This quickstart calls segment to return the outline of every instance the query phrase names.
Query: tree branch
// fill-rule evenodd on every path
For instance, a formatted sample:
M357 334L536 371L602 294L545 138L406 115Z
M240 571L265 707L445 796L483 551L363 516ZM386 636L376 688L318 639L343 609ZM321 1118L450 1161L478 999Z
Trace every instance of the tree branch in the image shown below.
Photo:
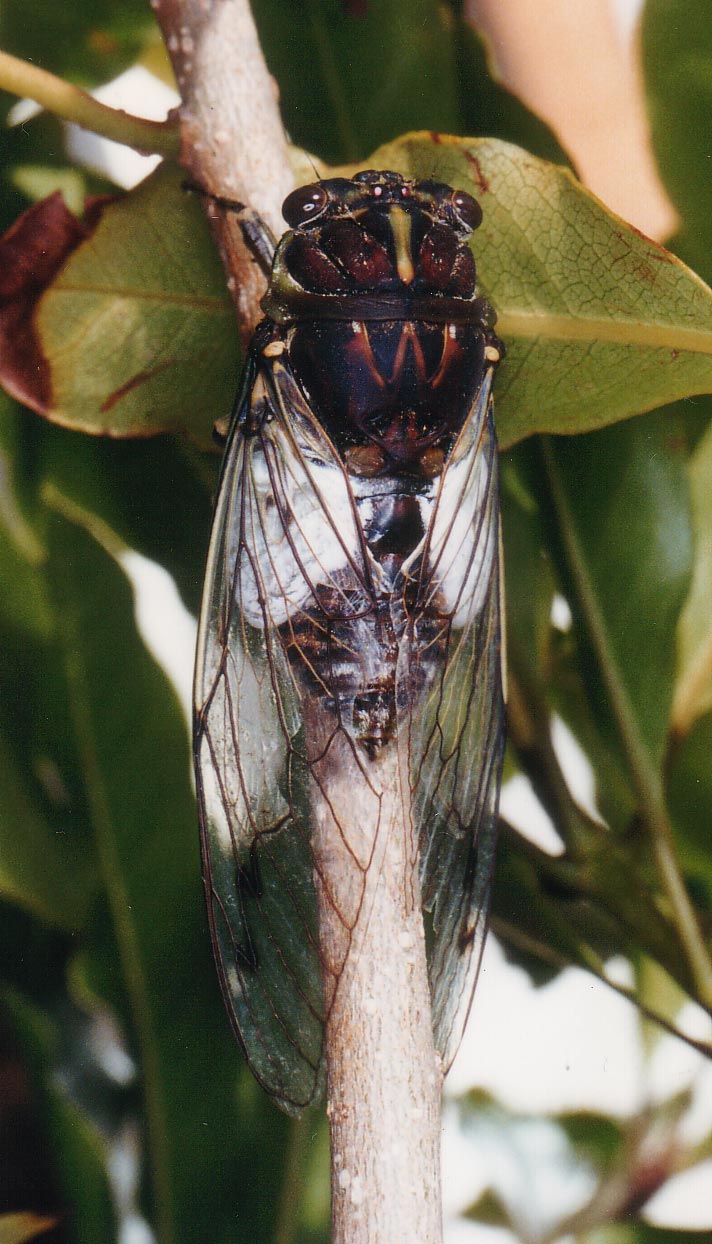
M327 1022L328 1102L332 1157L332 1244L391 1244L398 1240L437 1244L442 1240L440 1181L440 1114L442 1067L434 1046L421 903L417 844L409 812L410 794L403 791L396 744L391 744L372 762L357 758L342 732L334 735L315 712L304 724L313 756L314 844ZM328 785L328 802L321 790Z
M153 0L153 9L163 33L181 95L180 118L182 142L180 159L191 180L209 194L244 203L256 210L277 236L282 232L281 203L294 184L287 143L278 109L276 88L265 63L247 0ZM207 200L207 214L228 275L228 284L239 318L241 332L245 346L261 316L259 302L265 290L265 279L245 245L233 214Z
M306 719L304 725L314 773L330 772L312 783L313 846L320 912L320 941L327 1019L328 1108L332 1151L333 1244L390 1244L398 1238L436 1244L441 1240L440 1165L440 1097L442 1073L434 1048L418 877L418 854L395 752L369 764L356 758L341 732L324 739L324 721ZM153 0L181 92L182 161L193 181L210 194L244 203L257 210L274 232L280 232L280 202L293 185L288 151L277 109L275 90L267 72L246 0ZM233 214L212 203L214 226L244 330L249 335L258 315L264 280L245 247Z

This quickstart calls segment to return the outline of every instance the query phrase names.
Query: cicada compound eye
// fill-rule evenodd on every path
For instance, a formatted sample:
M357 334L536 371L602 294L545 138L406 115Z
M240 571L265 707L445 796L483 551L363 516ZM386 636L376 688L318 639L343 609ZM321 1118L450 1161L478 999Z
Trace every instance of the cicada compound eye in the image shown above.
M290 193L284 201L282 208L282 214L289 227L295 229L308 224L322 214L328 203L328 194L320 184L311 184L299 188Z
M458 220L470 230L475 230L481 223L483 215L482 209L476 199L463 190L456 190L452 192L451 203Z

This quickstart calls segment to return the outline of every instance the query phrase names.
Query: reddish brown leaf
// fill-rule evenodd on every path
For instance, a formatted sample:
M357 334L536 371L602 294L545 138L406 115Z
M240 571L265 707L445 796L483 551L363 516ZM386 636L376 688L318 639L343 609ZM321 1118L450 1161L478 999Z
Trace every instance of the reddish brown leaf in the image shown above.
M0 383L11 395L40 413L46 413L51 404L51 384L49 370L35 327L34 318L39 299L73 251L95 229L107 198L89 200L83 221L74 216L66 206L59 191L46 199L34 204L17 219L0 241Z

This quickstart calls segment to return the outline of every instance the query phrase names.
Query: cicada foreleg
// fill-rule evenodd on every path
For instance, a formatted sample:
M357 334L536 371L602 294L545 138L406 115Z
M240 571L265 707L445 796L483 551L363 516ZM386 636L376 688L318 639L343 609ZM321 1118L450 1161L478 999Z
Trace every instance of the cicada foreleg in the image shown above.
M220 209L234 213L246 244L265 276L270 277L277 242L267 224L255 210L239 201L216 194L192 181L185 181L182 188L207 200Z

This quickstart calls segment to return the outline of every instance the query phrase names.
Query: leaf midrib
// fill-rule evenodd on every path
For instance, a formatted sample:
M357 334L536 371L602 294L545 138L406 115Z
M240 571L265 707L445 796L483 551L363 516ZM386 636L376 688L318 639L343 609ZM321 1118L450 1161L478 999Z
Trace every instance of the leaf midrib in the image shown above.
M712 329L690 328L674 324L650 322L643 320L556 315L545 311L505 310L498 313L497 330L506 342L521 338L529 340L539 338L576 341L605 342L628 345L635 345L712 355Z
M230 306L227 294L203 295L186 292L172 293L165 290L149 290L138 287L134 288L127 286L123 288L110 285L102 285L96 282L64 282L57 281L46 294L52 298L70 295L87 295L105 297L110 297L115 300L163 303L224 314L229 313Z
M712 355L712 329L687 328L682 325L624 318L585 317L522 309L499 311L497 327L505 342L521 338L531 340L540 338L568 341L598 341L629 345L636 345ZM228 307L227 302L218 296L210 297L188 294L171 294L164 291L129 290L117 291L116 287L103 287L96 284L69 284L53 289L54 297L63 294L89 294L129 300L198 308L213 313L226 314Z

